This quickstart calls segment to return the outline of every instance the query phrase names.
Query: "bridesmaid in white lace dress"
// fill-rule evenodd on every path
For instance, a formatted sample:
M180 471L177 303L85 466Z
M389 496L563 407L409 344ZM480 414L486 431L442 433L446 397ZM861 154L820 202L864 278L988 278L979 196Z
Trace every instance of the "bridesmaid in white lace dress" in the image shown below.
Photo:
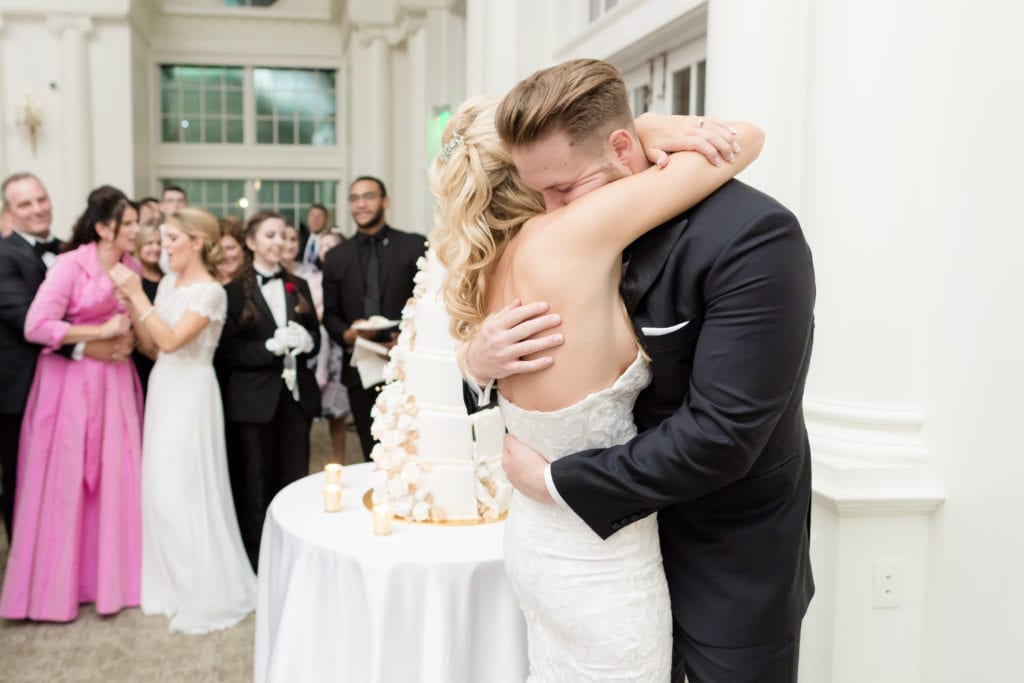
M256 581L242 545L228 480L221 399L212 363L226 315L226 293L212 275L220 254L218 223L214 217L201 209L186 208L168 217L163 241L172 271L161 282L153 305L145 295L137 275L121 267L111 271L111 277L131 302L140 344L153 346L160 351L151 376L145 410L142 483L143 540L141 605L144 613L169 615L171 631L203 633L233 625L255 608Z
M463 341L475 334L485 316L518 301L548 301L561 315L566 344L553 352L557 363L542 371L508 376L499 382L499 405L510 433L551 460L585 449L625 443L636 434L631 408L651 376L618 291L622 270L622 250L637 237L700 201L747 165L760 149L756 128L736 123L745 152L743 161L716 168L696 154L674 154L664 169L654 168L598 188L544 215L540 197L524 186L494 128L496 101L481 98L466 102L447 124L441 156L431 169L432 187L438 199L436 232L430 236L448 270L445 299ZM505 565L526 619L531 681L669 681L672 661L672 630L668 589L662 563L656 515L649 515L603 541L569 508L538 503L515 491L503 538ZM609 158L591 168L587 181L597 185L622 176L621 159ZM545 159L553 169L569 165L574 159ZM629 143L620 136L623 153ZM549 191L569 193L559 186Z

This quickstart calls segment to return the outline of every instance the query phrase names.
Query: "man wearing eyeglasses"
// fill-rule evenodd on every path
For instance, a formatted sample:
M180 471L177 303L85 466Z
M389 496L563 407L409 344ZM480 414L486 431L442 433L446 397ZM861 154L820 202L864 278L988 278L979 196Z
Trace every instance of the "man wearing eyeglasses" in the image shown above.
M412 294L418 259L425 253L425 238L421 235L404 232L387 225L386 216L389 200L384 183L373 176L361 176L353 181L349 189L349 208L358 231L354 237L328 252L323 265L324 325L330 337L340 344L344 351L342 381L348 388L353 417L359 435L364 457L368 462L374 442L370 432L371 422L370 414L379 385L364 387L359 371L350 362L356 342L360 337L389 346L394 345L398 327L367 329L368 319L375 315L397 322L407 300Z

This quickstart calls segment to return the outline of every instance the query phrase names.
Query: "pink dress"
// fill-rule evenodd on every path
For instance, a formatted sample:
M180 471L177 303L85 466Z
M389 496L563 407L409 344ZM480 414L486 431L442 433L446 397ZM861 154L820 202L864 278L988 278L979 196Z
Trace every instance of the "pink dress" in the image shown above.
M26 315L25 338L43 345L23 418L16 500L16 523L0 600L0 617L66 622L75 619L80 602L94 602L97 613L108 614L139 603L141 562L140 469L142 393L133 362L108 363L86 358L75 362L55 353L70 324L97 325L124 309L115 301L112 284L100 264L94 242L57 257ZM142 267L128 254L121 261L138 273Z

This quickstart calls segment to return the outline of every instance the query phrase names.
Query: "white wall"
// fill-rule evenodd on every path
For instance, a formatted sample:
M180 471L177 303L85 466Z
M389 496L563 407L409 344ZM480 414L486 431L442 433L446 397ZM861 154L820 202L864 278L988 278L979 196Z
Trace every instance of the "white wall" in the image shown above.
M68 236L72 223L85 206L87 191L102 183L112 184L132 195L135 181L132 156L132 83L126 3L109 1L96 3L97 14L89 18L76 12L79 6L62 2L10 3L0 6L3 28L0 38L0 79L4 143L0 148L4 158L0 168L7 174L25 170L39 175L50 193L54 209L53 230L59 236ZM32 99L42 103L43 119L34 156L25 130L15 125L15 105L23 99L25 87L32 90ZM81 38L69 44L81 46L81 52L66 56L68 45L59 27L69 21L77 26L73 30ZM76 130L86 130L85 140ZM81 167L69 165L80 159Z
M979 3L939 3L928 18L933 37L929 52L934 65L932 72L918 77L936 84L926 105L930 114L929 138L918 145L926 158L928 193L921 199L931 218L920 246L930 264L918 332L927 342L916 364L923 378L922 399L928 414L925 435L948 489L947 503L936 513L931 529L922 681L945 683L964 680L1003 682L1024 680L1024 662L1020 650L1024 628L1024 515L1021 510L1020 482L1024 481L1024 439L1020 431L1020 388L1024 383L1024 318L1020 315L1023 286L1019 266L1024 247L1024 228L1019 199L1024 142L1015 130L1024 119L1024 104L1019 87L1019 67L1024 61L1020 30L1024 23L1024 7L1016 2L992 0Z

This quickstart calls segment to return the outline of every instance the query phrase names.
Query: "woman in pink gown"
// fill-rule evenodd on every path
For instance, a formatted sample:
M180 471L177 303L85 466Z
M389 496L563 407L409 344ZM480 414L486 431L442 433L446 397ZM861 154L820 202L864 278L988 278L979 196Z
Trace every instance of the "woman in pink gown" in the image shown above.
M68 251L58 256L26 315L25 338L43 346L22 422L15 532L0 598L0 617L64 622L75 619L80 603L94 602L97 613L109 614L139 603L141 560L140 468L142 397L138 377L130 358L108 363L87 357L75 361L55 352L60 346L107 338L126 331L129 320L107 273L118 261L139 273L142 268L131 255L138 230L137 211L123 193L105 185L91 192L87 209L75 226Z

